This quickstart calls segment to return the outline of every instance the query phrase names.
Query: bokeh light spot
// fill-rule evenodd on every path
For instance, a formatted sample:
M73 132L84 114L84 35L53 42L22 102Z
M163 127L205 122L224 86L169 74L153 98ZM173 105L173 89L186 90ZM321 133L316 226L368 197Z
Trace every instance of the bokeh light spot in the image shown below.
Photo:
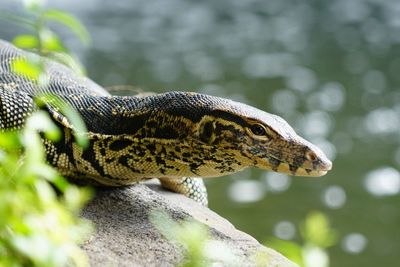
M294 224L292 222L286 221L279 221L274 227L273 231L275 236L281 239L288 240L290 240L294 238L296 233L296 229Z
M255 53L257 54L252 54L245 58L242 67L244 74L251 78L268 78L279 77L283 76L289 67L293 66L295 62L295 58L291 54L287 53L273 53L269 54L259 53Z
M366 128L370 133L375 134L388 134L398 132L400 125L400 121L399 114L395 110L387 108L380 108L369 112L366 116L364 121Z
M400 176L399 172L395 169L391 167L381 167L383 168L376 169L369 172L366 176L364 181L364 185L368 192L375 196L389 196L398 194L400 191Z
M289 71L287 76L286 77L286 82L288 87L295 90L303 92L307 92L313 89L317 83L317 78L315 72L310 69L302 67L295 67Z
M301 119L300 123L301 129L304 134L309 137L324 137L328 135L331 129L332 125L332 121L330 116L326 112L322 111L312 111L307 114Z
M346 200L346 194L343 188L339 186L329 186L323 193L323 201L327 207L334 209L336 209L340 208L345 204Z
M322 87L318 94L318 99L319 107L325 110L330 111L336 111L340 110L344 103L345 99L345 92L344 88L340 83L336 82L329 82Z
M260 200L264 197L265 193L265 189L262 183L258 181L252 180L240 180L234 182L230 185L228 193L230 198L234 201L237 202L247 203L248 202L255 202Z
M363 235L359 233L353 233L346 235L342 240L342 246L343 250L351 254L358 254L365 250L365 249L367 245L367 238Z
M272 105L273 110L279 114L289 114L287 115L293 114L298 106L298 98L293 91L289 90L287 90L281 89L283 90L279 90L273 94L271 103Z
M266 172L265 177L265 181L267 185L267 189L268 191L277 192L281 192L285 191L290 187L291 183L291 179L288 175L280 173L272 172Z

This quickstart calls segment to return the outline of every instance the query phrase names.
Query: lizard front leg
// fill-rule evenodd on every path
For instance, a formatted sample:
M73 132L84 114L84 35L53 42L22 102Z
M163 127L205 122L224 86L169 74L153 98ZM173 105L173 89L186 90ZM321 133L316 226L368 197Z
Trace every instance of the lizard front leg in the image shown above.
M170 190L184 195L194 200L204 206L208 205L207 191L202 178L184 177L180 178L164 178L160 179L161 185L165 188Z

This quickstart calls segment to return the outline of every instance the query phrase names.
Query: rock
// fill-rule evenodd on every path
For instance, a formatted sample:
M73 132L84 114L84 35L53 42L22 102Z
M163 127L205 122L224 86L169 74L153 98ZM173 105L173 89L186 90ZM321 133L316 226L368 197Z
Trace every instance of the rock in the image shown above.
M179 220L189 218L206 225L210 228L212 238L223 242L236 257L239 262L237 266L256 266L254 259L256 254L265 260L259 266L297 266L277 252L261 245L252 237L234 228L232 224L209 209L182 195L164 190L157 184L140 184L133 186L121 188L98 188L95 197L84 209L83 216L95 224L96 230L92 237L83 245L83 249L87 252L91 266L177 266L182 260L184 255L180 247L163 237L157 229L149 220L149 214L154 210L161 210L175 220ZM228 266L223 262L220 266Z

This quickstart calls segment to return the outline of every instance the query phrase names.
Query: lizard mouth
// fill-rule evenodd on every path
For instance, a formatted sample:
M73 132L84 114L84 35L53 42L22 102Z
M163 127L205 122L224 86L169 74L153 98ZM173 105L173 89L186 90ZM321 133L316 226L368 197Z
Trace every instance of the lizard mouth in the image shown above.
M296 176L300 176L317 177L324 176L332 168L332 164L329 160L325 160L327 161L322 162L317 165L315 165L313 169L309 168L305 168L301 166L297 167L297 170L294 165L291 169L295 171L292 171L292 175Z
M323 175L327 174L328 170L313 170L305 169L305 171L309 174L307 175L300 174L300 176L305 176L316 177L325 176Z
M295 176L315 177L319 177L325 175L332 167L332 163L328 160L327 160L315 165L311 168L302 166L297 166L283 161L279 161L280 163L272 170L279 173L283 173ZM270 166L266 167L270 169Z
M311 152L312 157L306 159L308 160L303 161L301 165L297 165L289 163L279 159L274 158L280 163L272 170L284 173L295 176L318 177L325 175L328 171L332 169L332 162L322 153L317 153Z
M305 168L287 164L282 162L277 168L277 172L280 172L288 174L295 176L317 177L319 177L325 175L330 169L321 168L313 169Z

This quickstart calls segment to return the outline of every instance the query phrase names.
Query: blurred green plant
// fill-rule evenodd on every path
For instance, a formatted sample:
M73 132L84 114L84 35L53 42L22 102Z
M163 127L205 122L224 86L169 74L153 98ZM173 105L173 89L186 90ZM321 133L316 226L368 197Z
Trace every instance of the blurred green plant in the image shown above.
M75 142L82 147L86 148L88 144L87 134L87 129L85 124L77 111L59 97L57 95L49 94L39 94L35 96L35 104L40 108L44 108L44 106L47 106L47 109L50 109L58 113L62 116L64 116L73 129L73 134L75 138Z
M275 249L296 263L303 267L329 267L329 255L327 248L335 245L338 240L337 232L332 228L327 217L324 213L317 211L309 213L299 227L299 231L303 241L301 244L291 241L275 238L271 238L264 244Z
M89 198L91 193L87 190L71 185L46 163L44 150L39 132L44 134L49 139L55 141L60 137L60 132L44 111L36 111L27 121L23 131L9 131L0 133L0 266L88 266L86 257L77 244L82 242L87 238L91 228L88 222L78 217L79 211ZM60 192L58 195L52 185Z
M4 11L0 11L0 18L8 19L31 30L33 34L25 34L16 36L13 40L14 44L23 49L33 50L43 56L42 57L34 54L27 58L15 58L11 63L11 67L14 72L29 79L40 86L47 86L45 57L48 57L61 63L71 68L76 72L81 74L85 73L84 69L80 63L72 57L70 53L57 34L51 30L48 24L53 21L59 22L71 30L85 44L90 44L90 36L85 27L73 16L60 10L44 8L45 0L22 0L27 14L27 16L20 16ZM36 96L37 101L42 107L46 103L50 103L70 120L75 129L74 134L78 144L84 147L87 145L87 140L84 135L78 134L86 132L86 127L77 112L58 97L50 94Z
M90 197L90 190L86 188L80 188L70 184L53 169L46 161L45 151L42 142L43 137L55 142L61 135L59 129L55 126L46 112L37 109L27 120L22 130L1 130L0 136L0 266L89 266L86 256L79 246L88 236L91 231L91 223L78 217L81 209ZM31 0L25 0L25 6L32 19L1 12L0 17L13 20L20 25L29 26L34 33L30 35L20 35L14 38L14 43L20 47L27 49L33 49L43 55L49 55L53 52L61 52L66 55L67 50L58 36L47 28L47 22L53 20L60 22L72 29L83 41L88 42L88 36L83 26L69 14L56 10L44 10L43 1ZM77 112L54 96L50 95L37 95L35 101L38 107L50 104L62 113L74 126L75 134L79 144L83 145L87 143L85 136L79 133L85 132L85 127ZM40 57L33 56L24 60L17 59L12 62L13 71L43 86L47 86L47 79L45 75L45 61Z
M0 10L0 18L15 22L18 25L27 29L32 33L19 35L14 38L12 42L18 47L29 50L33 50L39 54L53 59L71 68L78 73L85 74L84 67L80 64L63 43L59 35L52 30L49 25L55 22L65 26L69 29L86 45L90 44L90 36L85 27L81 24L79 20L70 14L56 9L48 9L43 6L45 1L37 0L22 0L25 8L25 14L21 15L17 15L4 10ZM18 73L19 68L23 67L31 70L29 77L33 80L40 81L40 77L44 72L42 71L45 66L41 60L34 58L28 62L20 60L15 62L16 72Z
M153 211L150 216L150 220L165 238L183 248L185 252L183 261L177 266L186 267L205 267L217 265L220 263L224 266L241 266L236 257L230 249L226 245L219 241L212 239L208 229L205 225L189 220L184 220L180 222L175 221L162 211Z

